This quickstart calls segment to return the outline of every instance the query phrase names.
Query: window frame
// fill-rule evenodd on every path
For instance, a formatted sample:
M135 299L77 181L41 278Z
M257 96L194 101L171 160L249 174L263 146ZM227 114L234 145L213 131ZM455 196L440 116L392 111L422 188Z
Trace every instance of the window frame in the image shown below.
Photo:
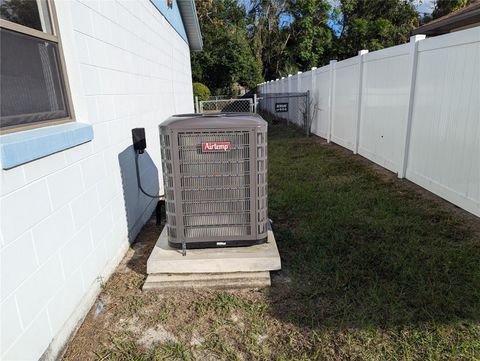
M0 135L9 133L16 132L49 126L62 124L75 121L75 114L70 89L68 76L63 52L63 48L57 19L57 14L53 0L46 0L47 10L51 26L52 34L35 29L3 19L0 19L0 28L12 31L40 39L52 42L57 45L57 49L59 66L58 70L63 84L65 94L68 116L66 117L10 126L4 128L0 128Z

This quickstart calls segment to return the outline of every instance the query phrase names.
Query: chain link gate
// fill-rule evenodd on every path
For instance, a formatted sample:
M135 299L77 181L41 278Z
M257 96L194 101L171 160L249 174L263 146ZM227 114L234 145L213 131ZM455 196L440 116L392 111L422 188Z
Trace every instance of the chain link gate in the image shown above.
M311 106L310 91L305 92L291 93L272 93L260 94L258 97L257 112L268 120L279 120L286 121L288 125L291 123L299 127L305 131L308 137L310 134L311 123L313 117L310 111L314 108Z

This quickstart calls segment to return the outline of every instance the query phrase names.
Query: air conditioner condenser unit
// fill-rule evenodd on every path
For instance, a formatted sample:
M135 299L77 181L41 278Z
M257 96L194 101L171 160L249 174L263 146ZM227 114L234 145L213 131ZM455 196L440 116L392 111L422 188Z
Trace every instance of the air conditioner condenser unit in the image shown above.
M254 114L208 115L191 114L173 116L160 125L160 137L167 223L168 242L171 247L184 249L191 248L241 246L246 246L266 242L267 235L267 124L261 117Z

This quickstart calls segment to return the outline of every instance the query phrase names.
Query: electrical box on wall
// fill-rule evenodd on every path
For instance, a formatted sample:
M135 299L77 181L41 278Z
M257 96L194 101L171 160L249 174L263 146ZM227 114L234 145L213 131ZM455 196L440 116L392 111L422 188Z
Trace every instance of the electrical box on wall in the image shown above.
M146 147L145 128L135 128L133 129L132 130L132 136L133 146L134 150L141 154L145 152L143 151L147 148Z

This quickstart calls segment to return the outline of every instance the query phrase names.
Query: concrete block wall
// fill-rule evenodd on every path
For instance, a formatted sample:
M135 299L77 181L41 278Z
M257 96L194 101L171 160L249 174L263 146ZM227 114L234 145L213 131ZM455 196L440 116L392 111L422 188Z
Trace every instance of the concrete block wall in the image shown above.
M56 0L56 7L76 121L92 124L94 129L93 141L12 169L1 171L0 203L1 217L0 249L1 269L0 275L1 341L1 360L33 360L54 358L62 344L91 305L99 289L101 277L106 278L118 263L128 246L153 211L157 202L142 195L136 185L130 129L145 126L147 135L147 153L142 156L140 164L145 187L153 193L162 191L158 125L173 113L193 112L189 47L149 0L129 1Z

